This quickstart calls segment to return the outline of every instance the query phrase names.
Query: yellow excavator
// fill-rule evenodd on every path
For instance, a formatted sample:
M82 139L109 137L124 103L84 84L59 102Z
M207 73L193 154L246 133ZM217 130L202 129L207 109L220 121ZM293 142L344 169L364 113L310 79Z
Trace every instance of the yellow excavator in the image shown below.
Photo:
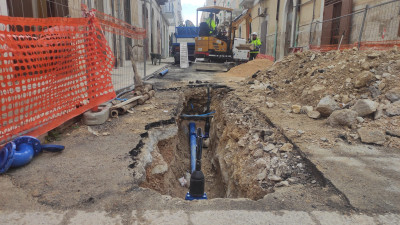
M232 13L233 9L219 6L206 6L197 9L197 18L196 25L199 26L199 37L195 38L195 64L196 70L223 71L227 71L235 65L235 61L248 61L248 53L243 58L243 54L234 54L234 47L240 44L246 44L246 39L235 39L232 24ZM198 18L199 12L208 13L210 19L215 21L214 30L210 23L204 22L198 23ZM231 19L220 24L217 15L221 12L225 12L225 19L227 15Z

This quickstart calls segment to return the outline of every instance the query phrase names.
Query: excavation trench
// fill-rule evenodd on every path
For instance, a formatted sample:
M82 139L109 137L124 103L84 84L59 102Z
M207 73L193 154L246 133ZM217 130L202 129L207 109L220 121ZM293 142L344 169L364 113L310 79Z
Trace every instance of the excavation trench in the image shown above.
M208 147L203 149L202 160L202 171L205 177L205 190L209 199L216 198L249 198L255 200L263 198L266 194L274 192L276 188L296 184L307 184L315 180L316 185L325 183L313 175L311 166L292 148L285 138L277 129L270 126L267 121L254 110L248 107L225 88L220 88L211 90L211 111L216 111L211 121L210 135ZM141 183L141 187L149 188L157 191L164 195L180 198L184 198L188 191L190 180L190 160L189 123L193 122L204 131L205 119L184 119L180 117L175 120L178 127L177 134L169 138L161 140L155 145L151 155L152 160L146 168L146 179ZM205 114L207 107L207 87L191 88L184 93L185 98L180 115ZM187 181L187 185L183 185L182 181Z

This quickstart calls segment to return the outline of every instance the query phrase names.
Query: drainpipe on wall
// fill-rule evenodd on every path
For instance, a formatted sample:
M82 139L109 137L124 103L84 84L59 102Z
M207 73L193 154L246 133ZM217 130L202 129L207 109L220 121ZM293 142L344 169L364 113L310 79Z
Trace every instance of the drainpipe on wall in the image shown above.
M295 3L293 9L293 18L294 18L292 22L291 39L291 47L297 47L297 38L296 38L298 30L297 24L298 20L297 21L298 12L300 7L299 2L298 0L295 0Z
M274 48L273 53L274 51L274 61L278 60L277 59L277 46L278 30L279 15L280 1L281 0L278 0L277 3L276 20L276 28L275 33Z
M313 5L313 12L312 19L310 25L309 41L310 46L312 43L312 26L315 16L315 5L316 1L314 0Z

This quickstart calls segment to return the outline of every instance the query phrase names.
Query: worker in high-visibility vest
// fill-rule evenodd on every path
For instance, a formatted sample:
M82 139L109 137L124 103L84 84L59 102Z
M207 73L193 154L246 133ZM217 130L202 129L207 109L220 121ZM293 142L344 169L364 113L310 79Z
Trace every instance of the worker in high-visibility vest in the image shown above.
M249 59L250 61L256 58L259 52L260 48L262 44L260 40L257 36L257 34L258 33L254 32L252 34L252 39L250 41L251 44L253 44L254 48L255 49L250 52L250 59Z
M213 34L216 28L216 24L214 18L212 17L214 17L212 13L210 13L209 17L206 21L207 24L210 30L210 34Z

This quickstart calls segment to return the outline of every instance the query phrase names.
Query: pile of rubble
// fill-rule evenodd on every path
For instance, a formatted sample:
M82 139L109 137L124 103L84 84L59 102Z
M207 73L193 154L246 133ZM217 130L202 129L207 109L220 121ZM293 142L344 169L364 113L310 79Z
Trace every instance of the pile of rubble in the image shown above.
M211 135L215 153L215 167L220 169L223 181L226 185L226 197L244 197L256 200L263 198L264 195L274 192L275 188L284 187L296 184L305 184L316 185L317 182L311 174L307 165L291 143L289 143L278 129L271 126L265 120L255 109L250 107L234 95L228 95L223 101L213 105L216 110Z
M291 112L298 114L303 113L314 119L327 118L326 122L331 126L352 130L351 136L355 139L360 139L365 143L396 147L400 148L400 75L400 53L396 47L389 51L363 51L351 50L320 53L310 51L293 54L269 68L254 75L247 82L250 89L256 92L266 94L267 107L273 107L282 103L291 105Z

